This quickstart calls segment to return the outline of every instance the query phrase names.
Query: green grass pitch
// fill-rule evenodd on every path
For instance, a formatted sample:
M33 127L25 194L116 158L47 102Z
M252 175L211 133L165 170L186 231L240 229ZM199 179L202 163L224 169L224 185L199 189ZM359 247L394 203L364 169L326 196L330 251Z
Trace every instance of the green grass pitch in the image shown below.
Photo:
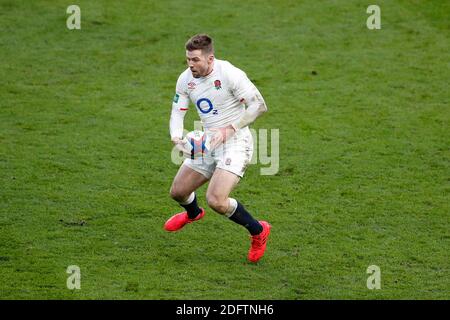
M450 189L449 30L449 1L375 1L381 8L381 30L369 30L366 25L368 1L355 0L335 1L122 1L36 1L0 0L0 299L450 299L450 236L449 193ZM208 209L205 219L173 235L162 230L165 220L181 208L167 194L178 167L171 162L168 123L176 79L185 68L184 43L193 33L208 32L215 40L217 58L228 60L245 71L264 95L269 111L252 126L256 129L280 129L280 166L277 175L260 175L261 162L250 167L234 194L256 218L269 220L273 227L266 255L256 266L245 261L250 241L246 230ZM67 8L71 3L81 7L81 30L67 30ZM381 267L381 290L368 290L366 269L372 264ZM81 290L68 290L66 267L77 264L81 271ZM189 130L198 116L193 107L185 119ZM205 186L198 191L199 202L205 207Z

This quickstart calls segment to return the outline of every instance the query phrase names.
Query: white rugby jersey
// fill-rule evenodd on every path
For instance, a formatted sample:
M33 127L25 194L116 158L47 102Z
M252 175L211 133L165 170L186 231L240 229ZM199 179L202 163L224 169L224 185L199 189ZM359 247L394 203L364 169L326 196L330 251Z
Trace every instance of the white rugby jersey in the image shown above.
M205 129L224 127L240 119L245 109L245 102L253 98L259 91L255 86L248 78L244 72L227 61L216 59L214 61L213 71L207 76L198 78L194 78L189 68L188 68L179 76L176 87L176 92L172 106L172 114L170 128L171 137L181 137L183 130L183 122L184 114L189 108L189 101L192 102L198 113ZM174 111L177 115L179 111L183 112L181 119L174 119Z

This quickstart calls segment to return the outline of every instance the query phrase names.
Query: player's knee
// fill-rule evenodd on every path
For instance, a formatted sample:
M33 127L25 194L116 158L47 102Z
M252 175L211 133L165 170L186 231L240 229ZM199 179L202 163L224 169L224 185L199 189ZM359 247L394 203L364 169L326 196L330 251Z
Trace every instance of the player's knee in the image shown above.
M222 199L214 195L207 195L207 200L208 206L217 212L222 214L226 213L226 212L228 208L228 203L227 199Z
M179 202L183 201L185 200L187 196L178 188L176 186L172 186L170 190L170 194L171 198Z

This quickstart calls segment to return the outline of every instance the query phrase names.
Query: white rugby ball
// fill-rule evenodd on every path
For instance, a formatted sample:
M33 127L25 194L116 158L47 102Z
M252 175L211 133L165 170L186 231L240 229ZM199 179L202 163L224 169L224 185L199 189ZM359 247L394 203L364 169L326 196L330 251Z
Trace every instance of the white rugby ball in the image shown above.
M202 157L208 153L210 146L210 140L205 132L199 130L195 130L186 134L186 135L183 139L183 143L184 155L192 159Z

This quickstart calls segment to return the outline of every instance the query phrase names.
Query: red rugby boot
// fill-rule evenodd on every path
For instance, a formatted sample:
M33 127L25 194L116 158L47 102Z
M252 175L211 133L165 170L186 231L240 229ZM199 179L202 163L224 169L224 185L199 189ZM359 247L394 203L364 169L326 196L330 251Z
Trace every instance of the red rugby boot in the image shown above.
M184 227L186 224L202 219L205 214L204 208L200 208L201 212L197 215L197 217L193 219L189 219L188 215L186 211L174 215L169 219L167 220L164 226L164 230L171 232L177 231Z
M250 237L252 238L251 245L250 249L248 253L248 260L252 262L256 262L261 258L262 258L265 252L267 242L270 232L271 226L268 222L264 221L259 221L259 223L263 226L263 230L260 234L252 236Z

